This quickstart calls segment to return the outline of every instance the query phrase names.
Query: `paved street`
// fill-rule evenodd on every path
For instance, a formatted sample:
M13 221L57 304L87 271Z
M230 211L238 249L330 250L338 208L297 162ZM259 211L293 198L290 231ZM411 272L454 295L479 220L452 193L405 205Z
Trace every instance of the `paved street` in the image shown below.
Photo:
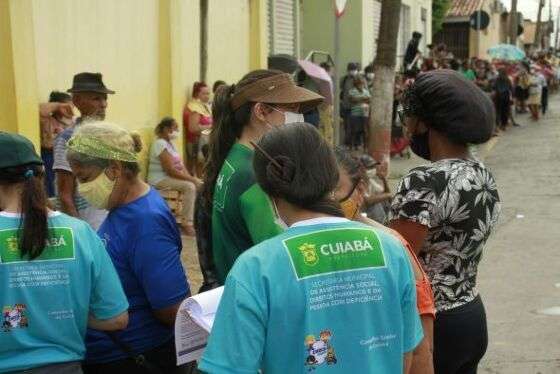
M539 315L537 311L556 306L560 308L560 216L560 94L552 98L550 113L537 124L530 121L527 114L516 117L525 126L512 129L480 148L477 153L491 170L497 182L503 205L499 225L487 245L480 268L479 286L487 310L490 340L488 350L479 372L495 374L560 374L560 316ZM413 156L410 160L397 158L392 161L391 185L395 186L406 171L423 162Z
M550 113L539 124L531 123L526 114L517 117L524 127L512 129L498 138L479 148L477 152L491 170L497 181L503 205L499 226L488 243L480 269L479 286L487 309L490 339L488 350L479 372L494 374L560 374L560 316L539 315L537 311L555 306L560 307L560 183L560 95L555 95L552 100ZM200 275L193 240L185 240L184 262L194 291L198 289ZM395 186L405 172L423 161L413 156L409 159L395 158L392 163L391 185Z
M560 373L560 315L552 316L537 314L539 310L560 305L560 253L558 246L560 239L560 125L560 95L552 99L552 110L540 124L527 123L527 116L523 117L528 125L502 136L485 161L493 172L498 184L503 206L499 227L487 247L480 271L479 284L487 308L490 336L490 346L483 365L483 373L509 374Z

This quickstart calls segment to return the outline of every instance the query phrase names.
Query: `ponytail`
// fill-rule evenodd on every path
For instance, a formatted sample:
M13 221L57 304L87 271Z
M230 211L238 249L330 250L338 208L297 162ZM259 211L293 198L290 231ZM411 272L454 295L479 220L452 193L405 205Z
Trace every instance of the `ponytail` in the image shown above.
M249 102L244 104L234 111L231 106L231 99L240 89L261 79L273 76L282 72L267 70L256 70L245 75L236 85L222 86L216 93L212 107L213 125L209 141L209 151L208 160L205 166L204 183L201 195L204 200L204 205L207 211L211 214L214 189L218 176L225 161L231 149L237 140L241 135L244 127L249 124L254 103Z
M49 235L48 230L48 220L47 199L43 184L43 170L42 166L32 165L26 165L17 167L4 169L0 170L0 179L3 185L12 185L21 184L21 211L20 230L18 236L18 242L21 252L22 258L27 255L31 261L41 255L45 247Z
M250 112L250 107L246 104L235 112L243 111L248 113L243 124L239 124L235 121L236 116L230 105L230 99L235 90L235 85L223 87L216 93L212 107L213 125L209 140L209 153L208 160L205 166L204 181L202 195L207 211L211 211L214 188L221 169L230 150L241 134L244 123L249 122Z

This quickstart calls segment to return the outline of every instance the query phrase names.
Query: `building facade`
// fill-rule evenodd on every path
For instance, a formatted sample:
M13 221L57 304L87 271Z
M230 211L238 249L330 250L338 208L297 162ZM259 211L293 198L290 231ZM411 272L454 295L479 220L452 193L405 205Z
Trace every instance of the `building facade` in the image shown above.
M131 130L153 129L161 117L168 115L181 119L183 106L194 82L199 79L200 63L200 16L199 1L183 0L65 0L52 1L31 0L0 0L0 86L4 89L0 99L0 130L17 132L31 138L38 147L39 136L37 103L46 101L51 90L65 90L71 86L73 74L84 71L102 72L107 86L117 91L110 97L107 119ZM266 67L268 52L268 0L210 0L208 12L208 62L207 75L209 83L219 79L234 83L250 70Z
M489 58L487 51L490 48L498 44L507 42L508 36L508 13L502 2L498 0L453 0L444 20L442 30L434 36L434 43L444 43L457 59L464 59L473 57L477 57L485 59ZM470 24L470 18L472 14L478 10L482 10L488 14L490 19L488 27L483 30L474 30Z
M341 64L338 68L338 74L344 74L348 62L359 62L363 68L374 60L377 50L377 45L381 16L381 2L377 0L348 0L344 14L340 19L340 58ZM301 55L305 56L311 51L317 50L327 52L332 55L334 51L334 13L333 2L321 0L303 0L300 4L300 24ZM399 31L397 42L397 65L400 66L407 45L414 31L418 31L424 35L420 47L422 51L426 51L426 45L431 42L431 0L403 0L401 9Z

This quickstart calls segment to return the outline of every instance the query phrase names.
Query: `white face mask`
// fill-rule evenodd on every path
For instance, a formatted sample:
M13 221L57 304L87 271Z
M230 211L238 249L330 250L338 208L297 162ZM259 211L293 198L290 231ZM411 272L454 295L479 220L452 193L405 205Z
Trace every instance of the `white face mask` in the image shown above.
M374 73L367 73L367 79L372 80L373 80L374 76Z
M359 73L358 72L357 70L350 70L349 73L350 74L348 75L355 76Z
M284 124L297 123L301 123L305 122L303 114L287 111L284 112L278 109L271 106L270 107L270 108L284 115ZM274 126L267 122L267 124L270 128L274 128Z
M304 120L304 115L300 113L290 112L284 112L285 118L284 124L295 123L302 123L306 120Z
M180 134L180 132L176 130L169 134L169 138L172 140L178 139Z

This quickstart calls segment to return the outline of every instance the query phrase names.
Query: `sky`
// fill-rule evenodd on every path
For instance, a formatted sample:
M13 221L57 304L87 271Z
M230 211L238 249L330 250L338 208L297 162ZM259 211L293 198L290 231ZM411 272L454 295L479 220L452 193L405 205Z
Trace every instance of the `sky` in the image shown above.
M525 18L529 18L535 21L537 17L539 0L518 0L518 6L517 4L518 11L522 13ZM558 10L560 6L560 0L552 0L552 13L553 19L555 22L558 15ZM549 0L545 0L545 6L543 9L541 19L544 20L548 20L549 14ZM511 7L511 0L501 0L508 9Z

